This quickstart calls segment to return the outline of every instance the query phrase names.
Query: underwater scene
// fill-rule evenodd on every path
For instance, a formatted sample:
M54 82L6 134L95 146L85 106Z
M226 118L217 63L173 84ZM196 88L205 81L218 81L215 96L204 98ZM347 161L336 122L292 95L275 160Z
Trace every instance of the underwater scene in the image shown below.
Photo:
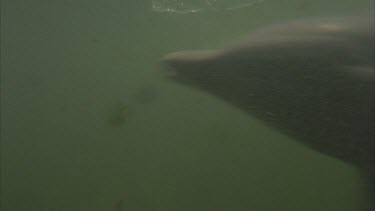
M105 0L1 0L0 14L1 30L1 117L1 211L369 211L375 207L373 198L375 183L374 103L375 93L373 0Z

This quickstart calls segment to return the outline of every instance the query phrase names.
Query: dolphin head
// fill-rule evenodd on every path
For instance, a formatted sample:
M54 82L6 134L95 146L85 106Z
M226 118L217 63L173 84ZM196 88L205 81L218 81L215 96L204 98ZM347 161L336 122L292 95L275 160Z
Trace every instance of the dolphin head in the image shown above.
M375 93L375 56L374 25L373 13L364 15L333 18L297 21L272 26L251 33L247 39L235 45L220 50L200 51L188 51L173 53L166 56L163 61L164 65L169 69L169 78L180 83L205 91L231 103L263 121L270 126L280 129L284 133L301 141L308 146L320 152L337 158L360 167L374 173L375 155L374 149L375 129L374 111Z

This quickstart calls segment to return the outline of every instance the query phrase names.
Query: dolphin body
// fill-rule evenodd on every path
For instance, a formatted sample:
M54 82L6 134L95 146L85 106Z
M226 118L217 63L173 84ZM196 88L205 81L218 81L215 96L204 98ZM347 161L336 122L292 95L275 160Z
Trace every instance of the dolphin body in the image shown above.
M229 102L263 121L270 126L279 129L287 135L324 154L329 155L356 166L373 181L375 181L375 63L374 12L360 15L306 20L274 25L251 33L247 39L240 43L222 50L188 51L168 54L162 61L169 71L168 76L178 82L201 89Z

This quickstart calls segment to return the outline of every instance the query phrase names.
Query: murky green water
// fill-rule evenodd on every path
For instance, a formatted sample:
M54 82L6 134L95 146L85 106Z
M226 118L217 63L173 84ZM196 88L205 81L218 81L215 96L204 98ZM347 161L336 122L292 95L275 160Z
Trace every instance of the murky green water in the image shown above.
M152 11L152 0L49 0L2 0L1 15L1 211L128 211L137 210L180 211L235 210L273 211L358 211L363 201L359 176L352 167L310 150L264 125L247 114L209 95L164 80L158 60L167 53L184 49L218 48L225 45L255 28L278 21L314 16L344 14L373 6L373 0L266 0L248 7L227 11L208 11L185 14Z

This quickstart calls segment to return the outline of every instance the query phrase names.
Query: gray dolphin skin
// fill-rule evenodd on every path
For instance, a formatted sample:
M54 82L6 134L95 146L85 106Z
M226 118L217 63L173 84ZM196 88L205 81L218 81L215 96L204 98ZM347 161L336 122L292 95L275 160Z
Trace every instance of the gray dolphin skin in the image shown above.
M374 182L375 178L375 114L374 110L375 94L375 61L374 14L372 10L360 15L304 20L275 25L252 32L242 43L220 50L190 51L171 53L162 60L168 71L168 77L180 83L194 87L212 94L246 111L255 117L321 153L334 157L356 166Z

